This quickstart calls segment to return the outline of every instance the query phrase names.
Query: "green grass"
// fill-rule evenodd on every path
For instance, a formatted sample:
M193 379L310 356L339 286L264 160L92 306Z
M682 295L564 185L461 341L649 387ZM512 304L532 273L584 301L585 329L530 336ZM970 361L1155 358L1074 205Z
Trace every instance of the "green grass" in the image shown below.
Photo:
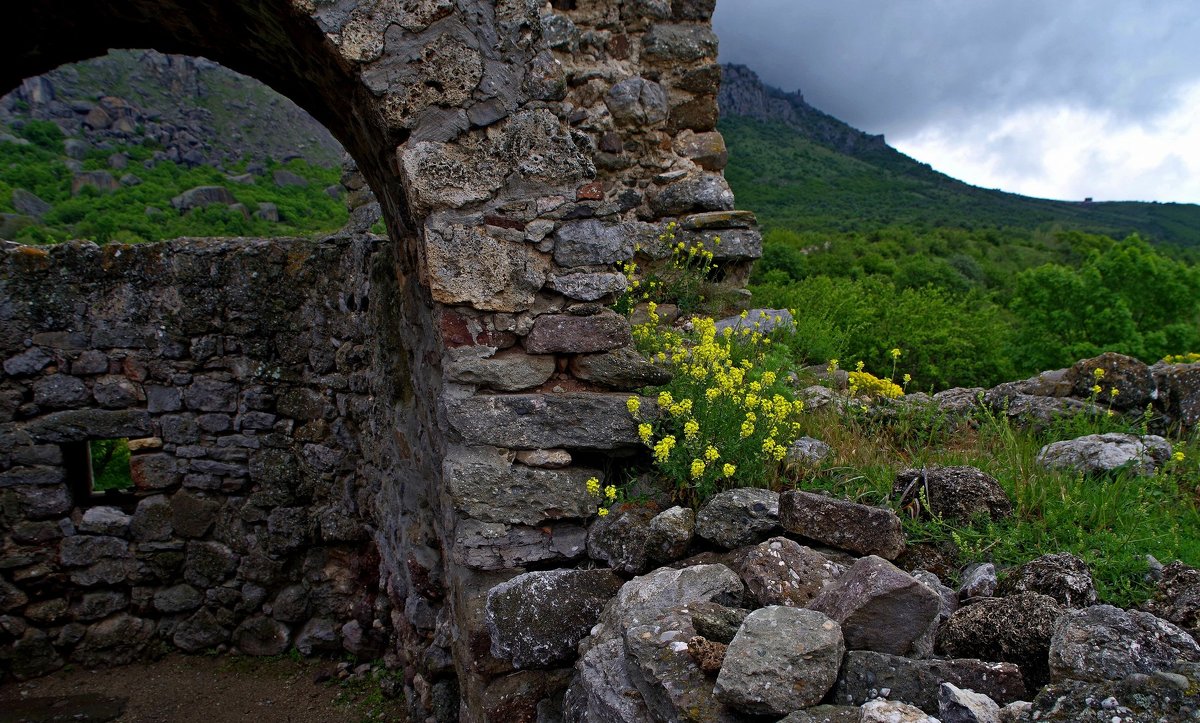
M90 446L93 478L92 489L95 493L110 490L125 490L133 487L130 470L130 452L126 438L91 441Z

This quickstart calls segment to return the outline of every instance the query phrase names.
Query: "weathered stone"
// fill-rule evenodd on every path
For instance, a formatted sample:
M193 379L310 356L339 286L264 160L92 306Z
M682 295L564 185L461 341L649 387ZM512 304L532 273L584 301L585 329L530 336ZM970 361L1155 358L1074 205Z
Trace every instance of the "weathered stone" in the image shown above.
M303 655L307 656L319 652L336 652L342 649L342 643L339 624L327 618L313 618L303 625L295 640L295 647Z
M130 459L130 476L135 486L140 490L162 490L171 488L180 484L182 476L178 462L174 456L163 453L133 455Z
M728 152L723 138L719 132L708 132L696 133L690 130L685 130L674 139L674 149L679 155L692 160L707 171L719 171L724 169L728 161ZM691 228L697 228L694 224Z
M779 526L780 497L778 493L763 489L739 488L718 493L702 506L696 516L696 535L727 549L756 543L770 536Z
M991 597L996 591L998 583L995 567L993 563L977 563L969 566L963 570L959 592L959 598L966 599L977 597Z
M651 561L650 526L656 515L652 510L644 507L625 507L598 519L589 527L587 539L588 553L591 558L605 563L617 571L635 574L644 573Z
M940 723L1000 723L1000 706L988 696L971 690L963 690L950 683L944 682L938 688L939 716Z
M166 496L156 495L140 500L130 523L130 531L134 540L140 542L159 541L169 539L173 531L172 524L173 511L170 502Z
M552 394L482 395L446 401L447 418L450 424L467 443L489 445L514 449L542 449L568 446L586 449L611 449L640 445L636 422L626 411L626 394L567 393Z
M22 486L47 486L61 484L65 479L65 474L61 467L41 466L28 466L26 467L16 467L0 473L0 488Z
M649 128L666 120L668 113L668 102L667 93L659 83L640 77L633 77L615 84L608 93L604 101L617 125L636 126L639 130Z
M685 554L693 538L695 519L694 513L688 508L674 506L654 516L649 522L646 538L646 548L649 559L653 562L664 563L679 559Z
M525 350L532 354L545 354L558 352L573 353L603 352L627 345L632 341L629 323L625 318L609 311L587 316L578 316L570 314L546 315L538 317L524 341Z
M119 538L108 536L74 536L65 538L60 546L59 557L61 564L68 566L84 566L93 564L105 558L127 559L131 556L127 542Z
M244 620L233 632L233 644L244 654L255 656L267 656L278 655L286 651L291 643L290 632L287 626L270 618L262 616L256 616Z
M290 585L279 592L271 603L270 614L277 620L288 623L298 623L303 621L307 618L309 610L309 595L307 590L302 584Z
M1014 663L1019 666L1028 689L1035 690L1050 679L1047 657L1055 622L1064 613L1053 598L1035 593L1023 593L1012 597L1000 598L987 598L958 609L938 631L936 648L940 652L953 657L967 657Z
M877 555L885 559L896 559L904 549L904 539L899 518L892 511L792 489L780 495L780 523L786 531L828 545L864 555Z
M748 590L758 601L760 605L781 605L802 607L812 600L820 591L833 582L838 571L825 557L784 537L775 537L756 546L742 549L735 553L732 564L746 585Z
M973 659L915 659L869 651L848 651L830 700L841 705L860 705L879 696L913 705L928 713L936 713L939 709L938 690L941 683L948 683L984 694L999 702L1008 702L1024 698L1027 692L1019 669L1014 663L994 663Z
M1169 672L1131 675L1120 681L1094 681L1063 680L1049 685L1042 689L1029 705L1018 713L1019 717L1001 718L1004 722L1051 721L1058 723L1112 723L1117 719L1133 723L1195 720L1200 713L1200 689L1195 685L1200 678L1200 664L1182 663Z
M186 612L197 609L203 602L203 595L192 586L185 584L180 584L157 591L152 598L155 609L165 613L175 613Z
M1096 415L1103 414L1104 410L1092 403L1071 398L1050 398L1021 393L1003 389L1002 386L983 392L982 402L993 410L1020 425L1037 429L1045 429L1058 420L1085 413ZM966 403L961 398L959 403Z
M1004 490L995 479L974 467L960 466L910 469L898 471L891 495L898 507L917 511L925 516L932 516L951 521L968 521L977 516L985 516L996 521L1012 514L1012 506Z
M606 723L623 723L627 721L646 721L653 720L640 694L630 679L623 640L619 637L609 639L590 648L576 665L576 673L565 695L563 705L564 721L602 721Z
M486 347L471 346L448 350L446 357L446 374L451 380L472 384L499 391L518 391L542 385L550 379L556 368L555 358L551 355L530 355L516 348L495 352L483 357L479 354L491 351Z
M1113 352L1107 352L1093 358L1079 361L1068 370L1065 376L1066 382L1072 385L1072 395L1082 399L1095 397L1117 410L1141 410L1158 399L1158 390L1151 368L1138 359ZM1101 391L1096 393L1093 388L1099 384ZM1098 378L1096 370L1102 370ZM1117 393L1112 395L1114 388Z
M225 545L212 541L194 541L188 543L183 573L184 578L188 583L203 588L213 587L225 581L237 568L237 555Z
M638 233L632 225L609 223L591 219L564 223L554 234L554 261L562 267L609 265L626 261L633 257Z
M443 476L453 507L467 517L486 522L516 525L537 525L547 521L569 518L585 519L595 511L598 501L588 493L586 482L589 478L603 476L599 471L583 468L556 470L534 468L512 464L504 450L487 447L454 447L443 460Z
M127 408L144 401L145 395L133 382L122 376L106 376L99 378L94 382L92 392L98 404L103 407L113 409Z
M88 667L97 667L103 665L120 665L129 663L141 656L155 631L155 624L149 620L135 617L128 614L120 614L89 626L85 635L71 655L72 660Z
M238 389L236 384L203 377L199 377L184 390L184 398L188 409L195 411L210 412L233 412L237 410L237 401Z
M85 622L101 619L128 606L129 598L125 593L111 590L90 592L83 595L70 609L71 614L76 620Z
M531 308L536 294L545 284L549 266L548 260L526 243L508 241L462 226L452 226L445 230L425 229L425 246L428 280L434 300L445 304L469 304L477 309L504 312L523 311ZM487 263L480 263L480 259L487 259Z
M779 723L861 723L862 713L858 707L853 707L829 705L820 705L810 708L793 712L779 721Z
M1160 396L1160 405L1166 412L1168 416L1186 428L1193 428L1200 423L1200 362L1189 364L1157 364L1152 368Z
M572 375L579 379L615 389L632 390L650 386L659 386L671 381L672 372L649 361L632 347L622 347L602 354L588 354L576 356L571 360L569 368Z
M728 211L733 209L733 194L722 176L714 174L702 173L676 181L662 188L650 200L651 211L660 216L676 216L695 212L716 211Z
M900 655L907 653L917 639L936 619L940 611L940 596L935 592L883 559L872 555L859 560L808 604L808 608L824 613L841 624L847 648L853 650L869 650Z
M1143 606L1148 612L1188 630L1196 638L1200 633L1200 569L1189 566L1178 560L1162 568L1160 579L1157 583L1154 597Z
M1096 592L1088 566L1083 560L1068 553L1056 553L1039 557L1007 572L996 593L1001 597L1028 592L1034 592L1052 597L1062 606L1068 608L1085 607L1096 603Z
M8 612L24 606L28 601L27 595L17 587L0 578L0 612Z
M1039 451L1037 461L1046 469L1072 469L1088 474L1101 474L1127 468L1137 474L1146 475L1152 474L1156 468L1170 459L1172 452L1170 444L1164 438L1154 435L1141 436L1121 433L1108 433L1083 436L1075 439L1048 444Z
M801 469L815 467L832 452L832 448L822 441L807 436L796 439L788 447L784 461L786 467Z
M3 364L3 371L10 376L25 376L35 374L39 372L53 361L53 357L41 348L36 346L25 350L5 360Z
M597 622L601 609L621 586L621 581L610 570L561 570L525 573L488 591L486 623L492 640L492 656L509 661L518 668L549 667L574 659L577 645Z
M215 647L224 643L229 639L229 631L221 625L207 608L202 608L186 620L179 623L172 637L172 643L181 650L188 652L197 652Z
M131 517L118 509L113 507L98 506L87 509L84 513L79 525L79 531L86 533L122 537L129 532Z
M80 379L64 374L54 374L37 380L33 385L33 393L34 403L49 409L59 409L75 407L84 405L90 400L90 395L86 386Z
M561 524L533 528L462 519L455 528L453 555L456 562L480 570L500 570L511 569L546 560L572 560L586 553L586 529L572 524Z
M899 702L876 699L868 702L861 707L861 723L939 723L938 719L927 715L919 709Z
M652 620L629 626L623 631L629 676L655 720L733 721L738 718L715 697L711 684L689 651L687 642L697 635L685 608L672 608Z
M770 606L751 612L730 644L714 690L717 699L732 707L750 714L781 716L795 710L819 703L835 682L845 649L839 625L821 613L782 606Z
M19 213L37 218L41 218L52 209L51 205L34 194L22 188L16 188L12 190L11 201L13 208Z
M515 458L518 463L533 467L549 469L559 469L569 466L573 459L570 453L561 449L550 449L548 450L535 450L523 451L515 453Z
M701 25L685 25L655 24L643 39L643 53L652 60L665 63L682 61L689 63L708 58L715 58L717 53L717 37L710 29Z
M1087 681L1116 681L1136 673L1149 674L1158 671L1168 671L1179 661L1200 662L1200 646L1187 632L1171 623L1141 611L1124 611L1109 605L1097 605L1081 610L1067 612L1054 623L1049 650L1050 678L1056 682L1068 679Z
M584 301L597 301L607 297L611 294L618 294L623 292L627 289L628 281L624 274L613 272L598 272L594 273L578 272L568 274L552 275L549 280L549 287L569 298Z

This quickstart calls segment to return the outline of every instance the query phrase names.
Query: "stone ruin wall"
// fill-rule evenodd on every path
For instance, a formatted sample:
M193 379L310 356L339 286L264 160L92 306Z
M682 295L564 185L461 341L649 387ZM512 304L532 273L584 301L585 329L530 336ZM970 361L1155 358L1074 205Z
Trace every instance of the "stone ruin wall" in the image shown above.
M175 646L194 651L223 644L266 653L289 645L397 656L415 718L478 720L529 714L565 686L567 670L521 671L493 654L482 611L489 590L527 570L572 567L586 560L586 524L595 508L583 481L607 473L638 446L622 390L642 385L630 367L628 322L602 308L624 285L614 266L640 249L644 260L669 254L660 237L669 221L679 221L679 240L708 242L730 283L739 283L762 246L751 216L733 211L733 198L721 175L726 156L717 123L717 42L709 24L714 0L500 0L494 2L270 2L255 6L143 0L135 10L160 14L166 33L141 45L206 55L287 91L346 144L378 198L391 239L345 234L317 242L290 240L182 241L136 247L7 249L0 278L4 376L0 378L0 634L8 669L27 659L97 663ZM100 514L72 490L71 446L90 438L146 437L132 460L138 492ZM283 46L217 48L177 30L212 11Z

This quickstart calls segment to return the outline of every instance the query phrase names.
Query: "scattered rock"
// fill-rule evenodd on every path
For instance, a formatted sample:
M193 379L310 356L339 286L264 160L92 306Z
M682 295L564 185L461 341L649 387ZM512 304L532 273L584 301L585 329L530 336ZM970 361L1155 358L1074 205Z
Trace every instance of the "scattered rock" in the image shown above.
M750 613L731 643L716 682L715 693L717 699L738 710L755 715L783 716L795 710L818 704L835 682L846 649L838 624L821 613L782 606L768 606Z
M995 593L998 583L996 570L993 563L975 563L964 569L962 573L962 583L958 591L959 598L965 600L977 597L991 597Z
M973 467L959 466L915 469L907 469L897 473L892 495L898 507L916 511L926 517L932 516L954 521L967 521L980 516L998 520L1012 515L1012 505L1003 489L994 478Z
M1113 352L1107 352L1096 357L1078 362L1069 369L1065 375L1066 380L1072 384L1072 396L1082 399L1095 397L1118 410L1142 410L1156 399L1158 390L1151 368L1138 359ZM1092 390L1097 384L1102 388L1098 394ZM1104 370L1100 377L1096 377L1097 370ZM1111 394L1112 388L1117 390L1116 397Z
M732 564L745 583L750 594L756 598L760 605L782 605L803 607L827 586L832 583L840 571L822 555L787 538L774 537L756 546L744 548L735 553Z
M1155 468L1170 459L1172 452L1170 444L1164 438L1154 435L1141 436L1121 433L1090 434L1073 440L1052 443L1045 446L1038 452L1037 461L1046 469L1072 469L1088 474L1101 474L1118 470L1128 469L1139 475L1152 475Z
M721 670L727 650L727 644L708 640L704 636L696 635L688 641L688 651L704 674L715 676Z
M239 202L228 189L221 186L200 186L185 191L171 200L171 204L177 211L184 212L197 208L213 205L229 206Z
M1007 596L1028 592L1035 592L1052 597L1061 605L1068 608L1084 607L1095 604L1097 597L1090 571L1086 563L1079 558L1068 553L1056 553L1041 556L1008 572L998 587L998 595Z
M808 604L808 608L824 613L841 624L847 648L851 650L871 650L899 655L908 653L913 644L938 617L941 606L940 595L882 558L872 555L860 559L835 582L827 587Z
M604 562L617 571L635 574L644 573L651 561L650 525L656 516L652 510L642 507L627 507L611 512L608 516L597 519L588 529L587 540L588 555L593 559Z
M915 706L931 714L939 711L938 690L940 684L949 683L985 694L997 701L1006 702L1022 699L1027 694L1019 667L1012 663L985 662L977 659L915 659L869 651L848 651L830 700L842 705L859 705L880 696Z
M746 610L727 607L714 602L701 602L688 605L692 616L692 622L699 635L709 640L727 645L731 642L748 614Z
M492 655L503 660L510 660L517 668L548 667L572 660L576 653L576 646L597 622L601 609L621 586L621 581L609 570L559 570L525 573L488 591L486 607L486 624L490 634Z
M689 508L674 506L658 514L650 521L646 538L646 551L651 562L658 563L672 562L684 556L693 538L695 519L695 513Z
M824 544L864 555L875 555L890 560L899 556L904 548L904 538L900 520L892 511L792 489L781 494L779 500L780 524L787 531Z
M1169 672L1131 675L1122 680L1097 682L1072 680L1059 681L1044 687L1018 718L1001 719L1007 721L1051 721L1063 723L1111 723L1116 720L1131 723L1159 723L1190 720L1196 720L1200 713L1200 664L1182 663Z
M940 723L1000 723L1000 706L988 696L971 690L964 690L950 683L942 683L938 689L939 715Z
M861 707L862 723L940 723L937 719L929 716L917 708L899 702L876 699L865 704Z
M1028 689L1035 690L1049 680L1050 674L1047 658L1055 622L1064 611L1052 597L1035 593L1022 593L1006 598L987 598L960 608L940 628L936 638L936 650L949 656L1015 663L1019 666Z
M770 490L747 488L738 488L719 493L702 506L696 516L696 535L724 548L729 549L759 542L779 528L779 494Z
M1149 674L1159 671L1169 671L1179 661L1200 662L1200 645L1184 630L1151 614L1139 611L1124 611L1109 605L1097 605L1081 610L1068 612L1055 622L1049 650L1050 678L1056 682L1068 679L1087 681L1116 681L1136 673Z
M832 453L832 448L827 444L817 439L810 437L802 437L792 442L788 448L784 461L785 466L799 469L810 468L815 466Z
M1157 584L1154 598L1145 604L1145 609L1155 615L1188 630L1195 637L1200 636L1200 569L1189 566L1178 560L1162 568Z

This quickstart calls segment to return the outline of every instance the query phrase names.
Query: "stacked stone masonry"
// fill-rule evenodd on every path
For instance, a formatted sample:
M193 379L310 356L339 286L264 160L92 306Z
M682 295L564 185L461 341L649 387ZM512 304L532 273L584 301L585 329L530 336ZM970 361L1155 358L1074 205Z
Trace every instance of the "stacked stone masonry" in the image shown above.
M629 323L603 308L626 284L616 265L637 255L645 262L668 256L667 226L674 221L678 240L708 244L727 282L739 284L762 246L752 215L737 211L721 172L727 157L717 124L717 42L709 23L715 0L415 0L269 0L259 3L138 0L120 5L48 0L13 8L12 24L24 31L0 52L3 91L53 67L125 46L201 55L266 81L310 112L343 143L375 195L388 237L347 233L323 240L187 240L137 247L5 248L0 273L0 608L0 665L7 674L36 675L66 662L111 663L173 647L196 651L226 645L251 653L349 651L361 656L390 655L402 666L413 720L479 720L525 714L564 691L570 667L518 671L491 639L486 622L488 593L530 569L572 568L586 559L586 526L595 513L584 484L637 446L621 393L653 375L629 357ZM131 438L134 492L111 499L92 499L78 467L79 451L91 439ZM372 221L369 204L355 211L351 228L363 231ZM239 27L237 35L203 31L215 27Z

